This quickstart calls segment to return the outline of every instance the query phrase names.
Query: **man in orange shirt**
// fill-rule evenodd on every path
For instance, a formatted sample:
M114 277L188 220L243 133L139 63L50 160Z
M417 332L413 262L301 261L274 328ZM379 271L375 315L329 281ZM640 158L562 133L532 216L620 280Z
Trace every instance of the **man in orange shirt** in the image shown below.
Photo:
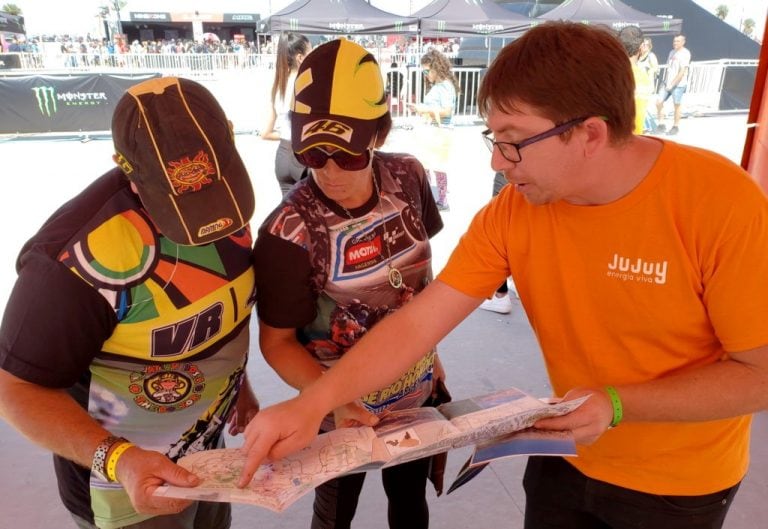
M382 321L321 378L298 397L260 413L245 430L249 460L242 477L245 484L264 456L280 457L309 443L324 413L396 378L424 350L439 341L511 275L542 350L555 396L568 400L590 394L585 404L567 416L538 421L538 428L572 431L578 445L578 458L530 457L524 480L526 492L526 528L638 528L690 529L720 527L747 468L751 414L768 406L768 200L748 174L718 154L660 139L632 134L634 109L632 71L624 49L614 36L599 28L566 22L540 24L503 49L484 77L477 101L489 128L483 135L492 153L492 166L511 182L478 213L438 278L398 312ZM383 358L375 354L384 344L396 353Z

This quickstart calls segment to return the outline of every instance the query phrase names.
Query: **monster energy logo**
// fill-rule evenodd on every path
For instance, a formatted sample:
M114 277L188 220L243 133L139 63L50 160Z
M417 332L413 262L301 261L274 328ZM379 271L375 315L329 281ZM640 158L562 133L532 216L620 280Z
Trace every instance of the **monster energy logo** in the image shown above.
M55 89L51 87L42 86L44 87L36 87L32 88L35 94L38 103L38 107L42 115L50 117L58 111L55 95Z
M341 22L337 23L328 23L329 28L336 31L345 32L350 32L359 31L363 30L365 26L362 24L358 24L346 22Z
M102 101L107 102L107 95L103 92L73 92L57 93L54 87L48 86L32 87L38 103L38 108L43 116L52 117L58 110L58 104L62 103L66 106L98 106Z
M473 30L479 33L488 34L499 31L502 31L504 28L504 26L499 24L473 24L472 27Z
M670 21L668 20L664 20L663 23L663 28L665 31L669 31L671 26Z
M437 31L445 31L446 29L446 21L442 20L438 20L437 23Z
M401 21L396 21L394 30L397 32L399 32L403 30L403 22Z
M289 20L289 24L290 30L294 31L298 30L299 24L299 20L296 18L290 18Z

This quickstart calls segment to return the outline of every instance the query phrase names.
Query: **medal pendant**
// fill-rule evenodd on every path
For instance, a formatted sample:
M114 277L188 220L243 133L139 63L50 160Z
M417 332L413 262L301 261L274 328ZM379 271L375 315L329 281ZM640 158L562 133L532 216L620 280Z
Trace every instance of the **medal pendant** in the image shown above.
M388 273L388 279L390 284L393 288L397 289L401 288L403 284L403 280L402 275L399 270L393 267L390 267Z

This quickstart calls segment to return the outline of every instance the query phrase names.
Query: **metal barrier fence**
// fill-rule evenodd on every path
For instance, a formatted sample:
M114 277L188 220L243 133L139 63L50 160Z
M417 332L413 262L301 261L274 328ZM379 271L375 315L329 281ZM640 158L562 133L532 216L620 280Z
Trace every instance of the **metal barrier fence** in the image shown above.
M115 73L113 69L119 69L126 73L143 73L149 71L160 71L169 75L212 75L218 72L241 68L274 68L275 54L231 53L131 53L119 54L97 53L57 53L53 54L41 53L5 53L0 56L0 70L23 70L35 73L45 70L61 73L65 71L75 73L100 73L106 70L110 73Z
M130 53L126 54L78 54L9 53L0 55L0 74L4 71L16 74L65 73L132 73L159 72L163 74L211 80L225 76L229 78L238 71L263 72L274 68L275 54L258 54L242 53L168 54ZM684 101L686 113L714 113L726 110L748 110L750 98L742 94L729 101L729 107L723 110L723 90L729 76L734 70L747 71L747 76L756 74L758 60L721 59L716 61L693 62L690 69L689 82ZM411 114L408 104L420 102L424 95L424 80L415 55L387 56L381 59L382 73L390 91L390 108L395 118L408 118ZM456 124L470 123L477 120L476 96L485 68L454 67L460 87L454 112ZM664 69L662 65L657 81L657 93L663 79ZM751 93L751 86L738 88ZM393 59L397 66L392 68ZM748 82L741 79L740 84Z
M275 53L255 53L245 50L235 53L109 53L105 51L94 50L87 53L41 53L0 53L0 70L5 69L37 70L44 69L77 71L90 73L99 68L126 68L132 71L160 70L171 72L214 72L240 67L246 68L261 67L274 68ZM413 53L393 53L386 49L369 50L376 56L381 67L390 67L394 63L397 67L418 66L421 54ZM457 53L445 53L449 59L453 59Z
M723 111L745 111L749 109L751 94L757 70L758 60L728 59L692 62L689 72L688 83L684 98L684 111L689 114L704 113L715 113ZM662 65L657 79L656 94L662 87L666 66ZM747 79L736 79L736 74L740 72L746 72ZM726 96L733 92L732 101L724 101L724 91ZM736 82L728 82L735 78Z

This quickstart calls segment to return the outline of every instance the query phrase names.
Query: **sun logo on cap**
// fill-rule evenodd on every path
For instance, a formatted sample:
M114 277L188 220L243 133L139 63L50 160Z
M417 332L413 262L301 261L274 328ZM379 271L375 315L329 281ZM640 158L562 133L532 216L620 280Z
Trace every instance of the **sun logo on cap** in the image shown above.
M183 194L187 192L194 192L198 191L205 185L212 183L210 176L216 174L215 168L209 160L208 154L201 150L193 159L188 156L176 161L169 162L167 172L174 189L177 194Z

